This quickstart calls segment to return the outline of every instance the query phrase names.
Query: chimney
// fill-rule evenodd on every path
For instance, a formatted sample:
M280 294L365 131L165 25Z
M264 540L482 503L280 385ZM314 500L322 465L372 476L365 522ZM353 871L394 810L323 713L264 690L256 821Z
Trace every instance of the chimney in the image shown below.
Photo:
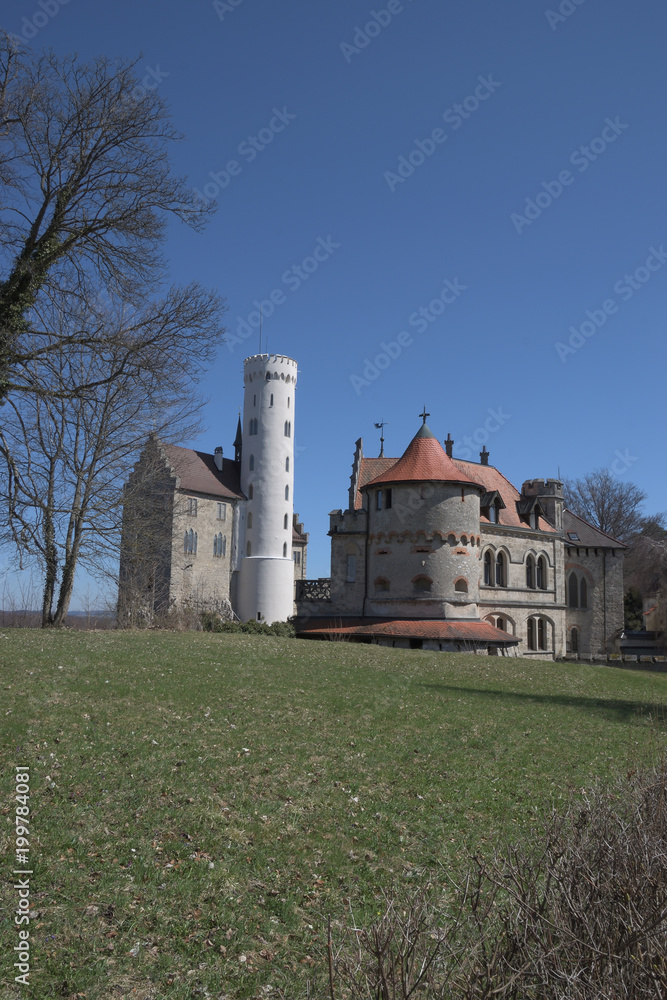
M481 464L487 466L489 462L489 453L484 444L482 452L480 452L480 460Z
M222 471L223 463L223 447L219 446L215 448L214 456L214 460L216 467L218 471Z
M447 456L451 458L453 457L453 450L454 440L450 438L452 437L448 431L448 436L445 442L444 441Z

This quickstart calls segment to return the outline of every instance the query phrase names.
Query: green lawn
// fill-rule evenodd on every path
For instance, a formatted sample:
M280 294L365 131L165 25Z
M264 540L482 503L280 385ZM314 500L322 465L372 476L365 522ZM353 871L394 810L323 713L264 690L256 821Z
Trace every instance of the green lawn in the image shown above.
M51 632L8 630L0 637L3 773L2 998L71 998L312 997L327 996L320 963L327 915L335 920L351 907L359 921L375 911L381 887L415 882L437 865L462 866L468 853L520 838L573 789L610 777L662 752L666 742L667 675L587 665L571 665L248 636L201 633ZM13 861L14 765L31 766L32 967L30 987L14 987Z

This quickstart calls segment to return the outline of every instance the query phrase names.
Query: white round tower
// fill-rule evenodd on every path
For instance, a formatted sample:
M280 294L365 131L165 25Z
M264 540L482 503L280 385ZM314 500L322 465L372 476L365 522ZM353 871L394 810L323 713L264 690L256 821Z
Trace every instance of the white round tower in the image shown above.
M286 356L262 354L244 360L244 382L245 386L241 467L241 488L248 499L241 534L241 554L238 611L241 620L255 619L266 622L283 621L293 614L294 570L292 556L294 422L297 363Z

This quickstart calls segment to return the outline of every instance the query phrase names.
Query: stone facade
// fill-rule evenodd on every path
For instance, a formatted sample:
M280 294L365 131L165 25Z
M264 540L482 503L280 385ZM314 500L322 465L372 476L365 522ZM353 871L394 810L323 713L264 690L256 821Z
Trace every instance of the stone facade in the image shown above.
M221 447L213 455L160 442L151 435L125 487L118 608L120 623L147 621L175 609L208 610L243 620L255 617L266 622L286 619L294 613L294 582L306 575L308 537L293 510L293 439L296 362L281 355L259 355L246 360L245 431L238 423L233 459L224 458Z
M420 648L448 648L443 638L418 638L422 632L409 622L460 623L461 636L475 634L463 624L488 623L514 640L514 652L538 658L610 653L623 622L623 544L576 517L564 507L562 483L555 479L525 481L520 492L489 462L486 450L477 464L452 458L453 441L448 437L444 451L425 425L400 459L365 459L361 440L356 443L348 509L330 512L331 574L328 600L303 586L298 615L315 638L319 619L350 621L350 636L360 637L368 627L377 641L397 646L421 643ZM401 623L402 636L381 636L381 622ZM485 644L480 631L478 645Z

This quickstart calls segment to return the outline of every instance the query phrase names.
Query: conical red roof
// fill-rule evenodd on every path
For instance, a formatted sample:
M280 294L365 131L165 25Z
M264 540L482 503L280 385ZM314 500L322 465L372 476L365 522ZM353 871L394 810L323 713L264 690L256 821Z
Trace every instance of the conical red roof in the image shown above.
M386 483L438 481L479 485L464 472L456 466L452 459L448 457L443 447L424 423L400 459L387 471L369 482L363 489Z

